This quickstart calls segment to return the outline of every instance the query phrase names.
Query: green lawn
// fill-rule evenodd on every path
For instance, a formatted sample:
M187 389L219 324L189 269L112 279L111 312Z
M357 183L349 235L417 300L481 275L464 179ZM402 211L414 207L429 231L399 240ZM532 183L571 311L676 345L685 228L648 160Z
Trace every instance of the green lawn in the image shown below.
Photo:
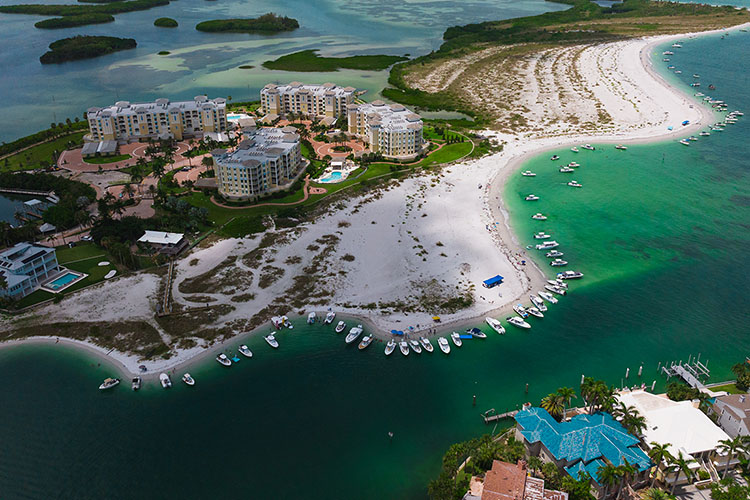
M725 391L730 394L745 394L746 392L739 389L737 387L733 382L729 384L709 387L710 391L716 392Z
M346 57L323 57L318 55L316 50L304 50L282 56L272 61L264 61L263 66L268 69L285 71L308 72L327 72L336 71L341 68L360 70L371 70L376 71L386 69L397 62L408 60L408 57L387 55L362 55Z
M72 144L77 146L81 144L83 136L85 132L82 131L61 137L49 142L38 145L7 158L0 163L0 167L3 171L30 170L49 166L53 164L52 156L55 151L61 152L66 149Z
M106 251L92 242L78 242L75 246L71 248L66 245L56 248L56 253L59 265L64 265L68 262L95 257L102 257L106 255ZM107 260L105 257L100 260Z
M52 298L56 295L55 294L42 290L38 290L23 298L15 303L15 308L20 309L39 303Z
M104 156L89 158L83 158L84 162L91 164L108 164L130 159L132 155L126 154L119 154L121 155L108 156Z
M87 286L104 280L104 276L110 271L116 268L111 264L104 266L99 266L98 263L104 261L109 260L104 257L94 257L89 259L67 264L64 266L75 271L83 272L89 275L84 279L66 289L62 292L66 294Z

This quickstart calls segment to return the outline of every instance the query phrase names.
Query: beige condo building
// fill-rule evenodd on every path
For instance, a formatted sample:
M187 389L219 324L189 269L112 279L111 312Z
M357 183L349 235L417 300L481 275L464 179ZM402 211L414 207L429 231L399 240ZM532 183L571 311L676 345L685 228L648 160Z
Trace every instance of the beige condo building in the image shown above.
M352 87L341 87L331 83L325 83L321 85L305 85L299 82L293 82L287 85L268 84L261 91L261 109L265 115L282 115L293 113L306 115L337 118L342 115L346 115L347 110L354 100L356 89Z
M207 133L219 133L227 131L226 100L222 98L209 99L205 96L197 96L191 101L170 102L167 98L158 99L154 102L132 104L127 101L120 101L111 106L103 108L93 107L88 109L87 117L91 134L90 139L94 141L116 141L123 143L153 139L173 139L180 140L193 137L201 138Z
M419 155L426 145L423 139L423 124L421 117L399 104L388 105L379 99L370 103L353 105L348 108L348 132L360 137L368 144L371 151L380 153L384 156L399 159L412 159Z

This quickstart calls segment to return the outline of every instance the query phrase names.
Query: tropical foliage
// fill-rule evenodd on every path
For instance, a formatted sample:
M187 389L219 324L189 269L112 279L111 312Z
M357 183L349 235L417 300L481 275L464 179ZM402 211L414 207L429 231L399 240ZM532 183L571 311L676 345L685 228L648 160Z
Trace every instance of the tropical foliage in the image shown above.
M123 38L103 36L87 36L80 35L63 39L54 42L49 45L50 50L40 57L41 64L49 64L81 59L91 58L118 51L135 48L137 44L135 40L131 38Z
M750 364L746 362L738 363L732 366L732 371L735 375L737 379L736 384L737 388L743 391L747 391L750 387Z
M267 13L257 18L241 19L231 19L211 20L202 22L195 26L197 30L207 32L227 32L244 33L273 32L290 31L299 28L298 20L284 16L279 16L273 13Z

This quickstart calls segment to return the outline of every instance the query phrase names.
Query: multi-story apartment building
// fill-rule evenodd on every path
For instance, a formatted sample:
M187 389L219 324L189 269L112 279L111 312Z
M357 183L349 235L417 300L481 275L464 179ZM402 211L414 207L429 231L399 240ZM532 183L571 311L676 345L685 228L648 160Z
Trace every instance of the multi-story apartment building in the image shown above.
M388 105L379 99L370 103L353 105L348 108L348 132L359 136L368 144L371 151L380 153L384 156L399 159L412 159L421 153L425 145L423 138L423 125L421 117L399 104Z
M151 103L132 104L127 101L120 101L111 106L104 108L93 107L88 110L87 117L93 141L117 141L121 143L152 139L173 139L180 140L193 137L201 137L208 132L219 133L227 130L226 107L226 100L222 98L208 99L204 96L196 96L193 101L171 102L163 97Z
M55 250L47 247L39 246L24 242L0 252L0 274L5 278L5 287L0 289L0 296L16 299L24 297L36 289L40 283L52 277L60 272Z
M249 199L270 192L287 188L298 178L304 167L300 147L300 139L294 127L279 128L262 128L243 132L245 137L234 150L216 149L212 154L219 193L229 199Z
M346 115L348 107L353 103L356 89L352 87L340 87L332 83L325 83L321 85L305 85L299 82L293 82L287 85L268 84L261 91L261 109L265 115L284 115L291 113L313 116L332 117L337 118L342 115Z

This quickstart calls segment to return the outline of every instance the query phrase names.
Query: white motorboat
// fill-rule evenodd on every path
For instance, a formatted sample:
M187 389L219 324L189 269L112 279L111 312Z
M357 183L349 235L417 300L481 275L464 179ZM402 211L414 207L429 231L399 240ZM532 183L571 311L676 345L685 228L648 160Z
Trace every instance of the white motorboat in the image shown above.
M268 335L264 337L265 341L273 348L275 349L279 347L279 343L275 338L274 333Z
M704 136L704 137L712 135L709 133L711 132L703 131L699 133L700 136Z
M676 74L682 74L682 71L681 70L677 70L673 72Z
M292 329L294 328L287 316L282 316L281 319L282 326L287 328Z
M585 144L585 145L580 146L584 149L592 151L595 150L595 147L589 144Z
M422 346L425 350L426 351L430 353L434 351L433 345L431 344L430 340L425 337L420 337L420 339L419 340Z
M308 324L312 324L316 322L317 317L315 312L313 311L308 314L307 321Z
M171 388L172 384L171 380L168 374L164 373L160 373L159 378L161 384L164 389L166 389Z
M421 354L422 350L422 349L418 341L411 338L408 342L412 350L418 354Z
M550 262L549 261L549 265L553 267L562 267L567 265L568 263L567 261L557 258Z
M543 318L544 316L543 314L538 308L534 307L530 307L526 309L527 312L532 315L539 318Z
M359 344L358 347L359 350L363 350L368 347L371 343L373 339L373 335L369 334L364 337L363 338Z
M694 136L691 136L687 139L690 141L698 141L698 138Z
M541 291L537 293L541 298L545 300L551 304L555 304L558 303L558 299L548 292Z
M460 334L456 332L452 332L450 336L453 342L456 347L461 347L462 345L462 340Z
M182 377L182 381L189 386L193 386L195 385L195 381L189 373L185 373Z
M131 387L133 391L136 391L140 389L142 384L142 378L138 376L133 378L131 383Z
M673 46L671 47L676 48L682 48L682 45L678 43L675 43L671 45Z
M528 313L522 304L517 304L513 306L513 310L520 316L525 319L530 315Z
M232 362L224 353L220 353L216 358L216 362L217 361L224 366L231 366Z
M531 325L522 319L516 316L512 316L505 319L509 322L508 323L519 328L527 329L531 328Z
M698 74L693 74L693 76L692 74L693 78L700 78L700 75Z
M106 378L103 382L99 387L99 390L107 390L119 385L120 381L120 379L114 378Z
M627 147L623 145L616 145L615 148L617 150L627 150Z
M240 353L244 356L248 358L252 358L253 354L251 350L247 347L249 346L243 344L238 349Z
M559 159L559 156L557 155L551 155L553 156L549 159L552 161L555 161Z
M535 240L536 239L546 239L550 238L550 235L545 233L546 232L539 232L534 235Z
M566 167L562 167L558 170L562 173L571 173L575 171L573 168L565 166Z
M572 168L576 168L580 167L580 164L574 161L568 164L567 167Z
M399 347L400 351L404 356L408 356L409 354L409 347L407 342L405 341L400 341L399 343Z
M724 130L723 128L717 127L713 127L712 126L711 131L718 132L723 132Z
M561 295L566 295L567 291L557 286L547 284L544 288L549 291L556 294Z
M553 240L549 240L551 241L545 241L544 243L535 245L536 250L546 250L555 248L559 246L559 243Z
M522 176L533 177L537 175L533 172L529 170L527 170L521 173Z
M354 342L359 336L363 331L362 325L357 325L359 326L353 327L351 328L345 339L346 344L350 344Z
M572 147L571 150L572 152L577 153L579 152L579 149L576 147Z
M549 258L560 257L564 255L564 253L555 249L551 251L546 253L546 257Z
M563 289L567 289L568 288L568 284L566 282L559 278L558 278L554 280L548 280L548 283Z
M690 84L691 87L700 87L700 82L695 82Z
M395 350L396 344L395 340L394 339L390 339L386 345L386 346L384 351L386 356L390 356L393 352Z
M527 201L535 201L539 200L539 197L535 195L531 194L530 194L525 197L526 202Z
M546 216L541 213L537 213L532 216L532 219L537 220L547 220L547 216Z
M335 329L336 334L337 333L341 333L346 327L346 323L343 321L339 321Z
M532 294L529 297L534 307L538 309L538 310L542 312L546 312L547 311L547 307L542 299Z
M324 324L330 324L334 321L336 314L335 312L331 311L329 311L326 315L326 317L324 321Z
M448 354L450 353L450 346L448 340L443 337L439 337L437 340L440 350L447 355Z
M485 333L478 328L474 327L475 328L470 328L465 331L472 336L472 337L485 339L487 336Z
M278 329L284 326L282 317L276 316L275 316L271 318L271 321L274 327Z
M500 321L494 318L490 317L486 317L485 321L489 326L499 334L505 334L505 329L502 325Z
M581 188L582 186L581 184L576 181L573 180L573 181L568 182L567 185L572 187Z
M664 50L663 55L671 56L669 55L674 55L674 52L670 51L665 51Z
M578 271L569 270L561 273L558 273L557 276L561 279L565 280L574 279L579 279L583 277L584 275L583 273Z

